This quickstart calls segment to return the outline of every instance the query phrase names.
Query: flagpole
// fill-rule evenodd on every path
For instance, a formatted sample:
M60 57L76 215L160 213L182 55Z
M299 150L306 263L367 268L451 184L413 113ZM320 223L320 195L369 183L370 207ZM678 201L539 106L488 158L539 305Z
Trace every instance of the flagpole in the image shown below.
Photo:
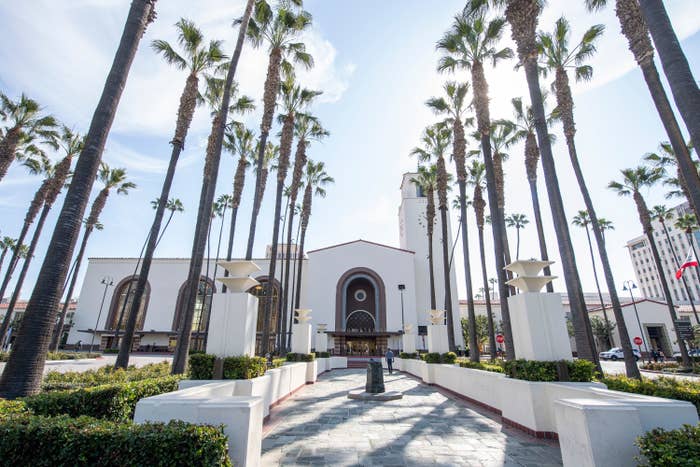
M694 315L697 323L700 324L700 320L698 318L698 314L693 300L692 293L689 287L685 278L682 273L683 271L682 264L680 263L673 246L668 230L665 225L665 223L659 218L663 230L667 239L669 250L671 251L674 260L681 273L680 279L681 279L687 295ZM697 257L695 254L695 250L691 237L690 241L695 261L697 262Z

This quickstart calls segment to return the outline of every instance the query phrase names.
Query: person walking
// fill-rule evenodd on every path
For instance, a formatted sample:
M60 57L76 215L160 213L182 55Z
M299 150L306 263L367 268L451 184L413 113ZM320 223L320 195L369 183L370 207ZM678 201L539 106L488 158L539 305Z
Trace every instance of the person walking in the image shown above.
M387 364L390 375L391 374L393 373L393 363L394 355L390 348L388 349L385 355L385 357Z

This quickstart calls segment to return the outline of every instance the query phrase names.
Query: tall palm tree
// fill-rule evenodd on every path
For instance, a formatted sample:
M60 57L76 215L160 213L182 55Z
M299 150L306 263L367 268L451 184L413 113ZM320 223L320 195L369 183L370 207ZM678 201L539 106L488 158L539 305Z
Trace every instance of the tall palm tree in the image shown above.
M654 240L650 214L643 196L641 190L652 186L662 178L663 174L662 170L658 168L650 168L646 166L640 166L621 170L622 182L612 181L607 186L620 196L632 196L637 208L640 222L650 247L661 285L667 304L681 352L682 361L684 366L690 366L690 361L685 343L681 337L677 324L677 316L670 292L657 246Z
M180 324L177 343L173 360L172 374L181 374L185 371L188 357L192 323L198 294L200 289L200 279L204 254L210 225L210 216L214 199L219 170L222 141L219 137L220 118L228 118L231 114L248 112L254 109L253 100L246 96L237 97L237 84L233 81L232 88L226 91L227 82L210 76L207 80L207 90L204 97L212 112L212 128L208 141L202 179L202 184L187 281L186 282L182 313L183 319ZM134 302L127 326L125 338L120 348L120 354L127 358L129 349L126 342L131 340L136 323L140 302ZM224 110L221 106L226 93L234 103Z
M279 116L282 126L280 138L280 151L277 163L277 180L271 252L268 275L269 279L265 285L266 289L263 313L262 351L263 355L269 352L270 338L270 328L272 316L274 279L276 273L281 211L284 186L288 171L292 148L296 114L305 110L322 92L306 89L296 84L292 76L288 76L281 84L279 92L283 114Z
M475 214L478 234L482 276L485 301L488 321L489 346L491 361L496 358L496 345L494 325L491 304L491 298L489 292L489 282L493 281L495 283L494 279L489 280L487 275L486 260L486 256L484 242L484 234L485 212L486 203L483 197L483 191L486 185L485 174L485 167L483 163L477 160L473 160L469 169L469 183L474 186L473 200L472 203Z
M437 43L437 49L446 54L439 60L438 71L452 71L463 69L470 71L476 113L477 129L480 135L481 148L484 156L489 203L492 207L494 246L500 294L502 298L501 308L504 325L505 340L508 358L515 358L514 347L510 323L510 317L506 298L508 294L506 284L504 243L505 227L503 213L498 209L497 188L490 139L491 123L489 107L488 86L484 71L484 63L490 62L494 65L500 60L512 57L512 51L508 48L498 48L503 31L504 19L499 17L489 21L482 15L470 15L464 12L455 17L452 26Z
M593 68L585 62L596 52L596 43L604 31L604 25L595 25L589 28L574 46L570 46L570 26L565 17L557 19L553 33L539 32L537 44L543 70L554 73L555 77L553 84L557 101L557 112L561 121L571 163L590 219L590 223L596 242L612 306L618 325L627 372L632 377L637 377L638 371L636 363L628 337L628 332L624 319L602 232L599 226L598 219L580 164L575 141L574 103L569 82L569 69L573 69L577 81L586 81L592 77Z
M0 271L1 271L8 250L12 251L16 246L16 240L10 237L6 236L0 240L0 248L2 252L0 254Z
M665 8L662 0L646 0L639 3L639 7L643 15L654 42L655 48L658 52L663 69L673 94L674 100L691 136L696 145L700 145L700 99L700 91L691 70L686 57L681 47Z
M664 183L677 189L681 193L672 192L667 195L667 198L671 197L680 196L685 197L690 203L690 193L689 188L682 174L678 160L672 146L669 142L660 142L657 153L649 153L644 156L644 160L650 163L654 166L666 169L675 169L675 178L671 176L667 177ZM688 140L687 147L691 154L694 149L693 142ZM693 162L697 167L697 160Z
M694 210L696 216L700 215L700 178L690 156L690 152L684 142L683 135L667 96L654 61L654 49L649 35L649 31L640 7L638 0L615 0L615 11L621 26L621 31L628 41L629 48L641 70L651 96L677 159L679 167L690 194L689 201ZM598 10L608 5L608 0L584 0L589 10ZM690 110L690 101L697 101L697 97L682 105ZM668 61L668 55L665 49L664 54ZM692 133L694 140L698 133ZM692 111L697 113L696 107Z
M296 287L294 304L297 309L300 307L300 303L303 266L304 244L311 213L313 197L318 196L322 198L326 196L326 187L334 182L334 179L326 173L324 161L315 162L309 159L306 164L305 179L305 186L300 223L299 259L297 265Z
M516 260L520 259L519 258L520 234L520 230L524 228L529 222L525 214L514 213L505 218L506 223L507 227L514 227L516 230Z
M426 199L426 209L425 216L428 246L429 283L430 289L430 305L431 309L436 309L436 301L434 271L433 242L433 238L435 219L435 194L437 187L437 167L434 163L427 166L418 166L418 176L411 179L412 182L417 184L422 189Z
M112 124L128 74L139 44L148 24L155 19L155 0L133 0L128 15L115 57L85 140L84 148L79 158L58 219L31 297L27 305L11 356L0 379L0 397L12 398L29 395L39 391L46 355L50 342L52 329L56 321L57 308L80 229L82 219L100 162L102 152Z
M256 172L256 187L246 255L247 260L251 260L257 222L257 216L262 199L260 189L262 178L261 171L267 145L267 140L272 126L280 81L280 70L284 71L287 75L292 74L292 62L298 63L307 68L311 68L313 64L313 58L306 50L305 44L301 42L295 42L303 31L310 27L313 17L307 12L294 7L300 5L302 1L278 1L274 8L262 1L256 4L255 11L247 30L247 35L257 49L264 44L268 44L269 58L263 97L263 114L260 129L260 143L258 148Z
M306 112L298 115L295 121L295 134L297 142L292 173L292 178L289 188L287 242L287 253L285 263L281 302L283 306L281 336L287 336L287 313L289 303L292 296L291 291L295 289L289 286L290 267L292 262L290 246L292 242L292 234L295 215L299 212L296 208L298 195L303 185L303 178L307 161L306 153L310 142L319 141L331 135L315 116ZM290 310L290 315L294 314Z
M47 144L55 148L58 135L57 131L58 123L53 116L45 114L43 108L35 101L22 94L17 102L13 101L0 91L0 120L4 122L4 128L0 129L0 181L4 178L12 162L16 160L21 161L39 156L43 156L44 152L41 146Z
M111 192L113 191L117 194L127 195L129 191L135 188L136 184L127 180L126 168L117 168L113 169L103 162L97 178L103 183L103 187L94 200L88 217L85 222L85 226L82 240L76 258L72 276L68 285L65 300L57 329L59 337L63 326L63 322L78 279L80 269L89 239L97 224ZM58 348L60 339L56 338L54 344L54 349Z
M538 238L541 260L546 261L549 259L547 250L537 185L537 172L540 155L535 132L535 124L531 107L529 106L523 106L522 98L517 97L511 100L514 112L514 120L510 122L514 127L514 132L508 143L509 146L518 142L524 140L524 160L533 207L535 222ZM553 293L553 283L549 282L546 286L547 292ZM544 269L544 275L551 275L551 270L548 265ZM543 96L546 100L546 95L544 92ZM555 135L550 135L551 139Z
M573 225L584 228L586 233L592 265L595 283L600 302L601 308L603 312L604 321L607 329L611 329L605 304L602 294L598 277L597 271L589 227L591 221L588 211L584 210L579 210L577 215L573 218L572 223ZM606 333L606 341L607 348L611 348L613 345L611 338L610 333ZM602 235L604 225L608 228L612 224L602 224L601 222L604 218L598 218L599 227Z
M469 328L470 349L476 349L476 353L470 351L470 359L475 362L479 360L478 349L478 341L476 331L476 320L474 308L474 301L472 285L467 223L466 181L467 177L466 162L466 141L464 128L466 111L468 106L466 99L469 87L467 83L459 83L448 81L443 86L445 93L443 97L429 99L426 103L436 114L447 116L447 122L452 124L453 144L453 151L452 155L456 169L459 193L460 224L462 235L462 245L464 262Z
M572 313L578 356L593 361L601 369L592 331L588 317L566 215L560 190L553 156L540 84L537 47L537 26L544 4L544 0L469 0L463 13L472 16L484 15L484 8L493 7L497 10L504 9L506 19L511 27L511 35L516 45L520 65L524 69L529 91L542 164L554 226Z
M418 160L422 162L430 162L434 160L437 167L437 183L438 207L440 212L442 240L442 256L444 287L448 332L448 345L451 351L455 349L454 321L452 305L451 280L449 265L449 244L448 239L447 216L448 203L447 199L448 185L448 176L445 164L445 154L451 142L451 128L443 122L427 127L421 137L422 147L417 147L412 150L412 154L417 156Z
M255 137L254 132L242 125L234 125L233 130L229 130L225 133L223 147L233 155L238 155L238 160L234 176L231 205L232 211L229 232L226 260L230 261L232 256L238 209L240 204L245 183L246 172L250 164L250 160L254 157L255 147ZM227 269L224 274L227 278L229 273ZM226 288L224 284L222 291L225 292Z
M675 264L678 269L681 265L681 263L671 241L671 238L666 225L666 221L672 220L674 217L674 210L670 209L663 205L655 205L650 212L651 217L656 219L660 224L668 243L668 247L672 254ZM700 322L693 298L692 292L687 283L686 277L682 275L681 279L697 323ZM662 274L663 270L659 273Z

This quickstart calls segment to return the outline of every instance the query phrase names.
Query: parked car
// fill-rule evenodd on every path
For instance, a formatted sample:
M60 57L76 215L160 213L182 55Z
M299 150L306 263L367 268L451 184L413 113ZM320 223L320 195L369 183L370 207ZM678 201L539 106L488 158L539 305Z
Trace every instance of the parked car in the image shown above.
M617 347L607 350L609 351L600 352L599 357L602 360L611 360L615 361L624 358L623 351L622 347ZM641 354L638 349L632 349L636 362L641 358Z
M688 352L689 357L694 358L700 358L700 348L695 348L697 349L689 349ZM673 358L681 358L681 354L680 351L673 353Z

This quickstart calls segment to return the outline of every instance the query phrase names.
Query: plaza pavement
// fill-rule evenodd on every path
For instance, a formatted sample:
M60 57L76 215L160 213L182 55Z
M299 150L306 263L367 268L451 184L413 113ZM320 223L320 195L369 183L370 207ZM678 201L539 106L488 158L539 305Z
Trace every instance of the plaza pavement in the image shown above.
M544 467L562 464L557 442L536 439L512 428L501 426L500 418L466 402L445 394L439 390L403 373L385 374L386 389L401 391L404 395L403 399L389 402L369 402L346 399L347 391L364 387L366 371L362 369L336 370L321 375L316 384L306 386L280 405L272 410L270 420L265 424L261 466L317 465L322 466L530 466Z

